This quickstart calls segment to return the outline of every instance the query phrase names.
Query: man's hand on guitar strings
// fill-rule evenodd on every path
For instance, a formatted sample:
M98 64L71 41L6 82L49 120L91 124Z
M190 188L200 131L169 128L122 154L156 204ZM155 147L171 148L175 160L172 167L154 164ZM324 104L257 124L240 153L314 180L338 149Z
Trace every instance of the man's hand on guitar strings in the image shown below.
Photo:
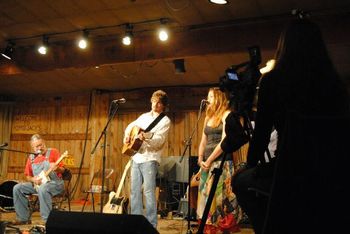
M137 137L141 140L144 141L146 138L144 134L144 132L140 132Z
M145 140L149 139L153 139L152 138L154 134L155 133L147 132L143 132L143 137L144 135Z
M32 182L36 185L40 185L42 180L40 177L36 176L32 178Z
M130 143L130 138L131 137L127 136L125 137L124 138L123 143L126 144Z
M143 141L148 140L146 139L150 139L152 138L154 134L150 132L140 132L137 137L139 139Z

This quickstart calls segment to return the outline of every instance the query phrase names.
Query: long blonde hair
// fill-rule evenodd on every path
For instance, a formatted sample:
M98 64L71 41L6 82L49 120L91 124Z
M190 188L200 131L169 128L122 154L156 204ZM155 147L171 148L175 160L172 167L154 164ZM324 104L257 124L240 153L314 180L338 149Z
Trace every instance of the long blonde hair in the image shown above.
M211 127L216 127L220 125L222 118L224 114L229 108L229 102L225 93L220 90L219 88L215 87L209 89L208 93L208 95L211 91L214 97L214 101L215 102L210 105L208 105L206 111L206 115L207 119L213 119L213 123Z

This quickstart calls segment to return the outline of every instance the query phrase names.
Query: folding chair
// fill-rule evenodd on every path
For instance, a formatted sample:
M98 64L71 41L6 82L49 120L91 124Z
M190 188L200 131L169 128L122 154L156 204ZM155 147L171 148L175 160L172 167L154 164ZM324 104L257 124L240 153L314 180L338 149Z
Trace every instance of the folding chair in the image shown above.
M52 197L52 209L60 210L62 209L62 205L64 201L67 201L68 205L69 211L71 211L70 200L70 184L72 176L70 169L66 168L62 174L62 178L64 181L64 190L62 193ZM29 201L29 209L31 214L36 211L39 211L40 207L39 206L39 202L38 195L36 194L31 194L27 196L27 197Z

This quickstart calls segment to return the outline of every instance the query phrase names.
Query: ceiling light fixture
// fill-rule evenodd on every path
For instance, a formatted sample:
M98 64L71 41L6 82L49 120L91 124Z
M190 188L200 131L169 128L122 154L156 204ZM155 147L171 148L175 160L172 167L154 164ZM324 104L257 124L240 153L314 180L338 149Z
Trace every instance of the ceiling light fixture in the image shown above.
M40 46L33 48L43 55L48 54L49 50L48 38L56 42L61 42L57 39L60 37L63 37L63 35L75 33L83 34L81 38L82 40L75 40L74 44L82 49L89 47L90 42L89 35L92 32L105 29L115 28L119 28L123 27L125 31L126 36L123 40L123 45L131 45L133 42L133 38L137 32L135 32L135 28L137 25L152 24L160 24L161 30L157 31L159 39L164 42L169 39L170 35L166 29L170 25L164 26L167 24L169 24L170 20L169 18L157 18L159 19L154 19L136 22L113 25L100 26L91 28L85 28L82 33L82 30L76 30L63 32L47 33L41 35L31 36L19 38L9 38L8 42L9 41L13 42L13 44L16 44L16 50L18 50L18 45L22 45L22 43L17 43L20 41L31 40L35 38L42 41ZM11 47L7 48L6 46L8 52L6 54L6 49L3 50L2 56L8 56L7 54L11 51ZM104 34L99 35L98 33L94 33L95 36L103 36ZM147 31L155 32L154 28ZM4 48L5 48L5 45L0 45ZM141 29L140 32L144 32ZM62 41L67 41L63 39Z
M81 38L79 39L78 43L78 47L81 49L86 49L88 45L88 38L89 32L87 30L83 30L83 34Z
M13 59L12 58L12 55L14 51L14 43L10 42L9 42L4 51L4 52L1 53L2 56L9 60Z
M47 54L48 46L48 42L49 38L48 37L44 35L42 40L42 44L38 47L38 52L43 55L46 55Z
M228 4L228 1L226 0L209 0L210 4L211 3L222 5Z
M124 37L122 39L122 43L127 46L129 46L132 42L133 35L132 31L133 27L132 25L128 23L127 25L126 23L126 31Z
M161 19L160 20L161 26L159 30L158 31L158 36L160 41L167 41L169 37L168 32L165 26L166 23L167 25L168 20L164 18L163 18Z

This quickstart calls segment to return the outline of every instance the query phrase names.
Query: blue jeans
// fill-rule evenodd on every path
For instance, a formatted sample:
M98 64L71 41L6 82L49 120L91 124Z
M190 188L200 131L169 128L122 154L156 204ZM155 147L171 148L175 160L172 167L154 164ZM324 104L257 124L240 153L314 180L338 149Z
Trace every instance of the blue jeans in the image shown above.
M131 170L131 194L130 198L131 202L131 214L143 215L142 185L143 185L143 193L145 197L145 207L146 209L145 216L150 223L156 228L157 226L157 209L155 193L156 185L156 176L158 168L158 162L154 161L151 161L143 163L135 163L133 160Z
M63 192L64 188L64 184L62 180L56 181L53 180L45 184L41 184L37 192L32 184L33 183L28 182L16 184L13 189L13 197L17 220L22 221L27 221L31 218L28 206L28 199L26 198L26 194L31 194L36 193L38 194L40 209L41 218L46 222L52 208L52 197L59 194Z

